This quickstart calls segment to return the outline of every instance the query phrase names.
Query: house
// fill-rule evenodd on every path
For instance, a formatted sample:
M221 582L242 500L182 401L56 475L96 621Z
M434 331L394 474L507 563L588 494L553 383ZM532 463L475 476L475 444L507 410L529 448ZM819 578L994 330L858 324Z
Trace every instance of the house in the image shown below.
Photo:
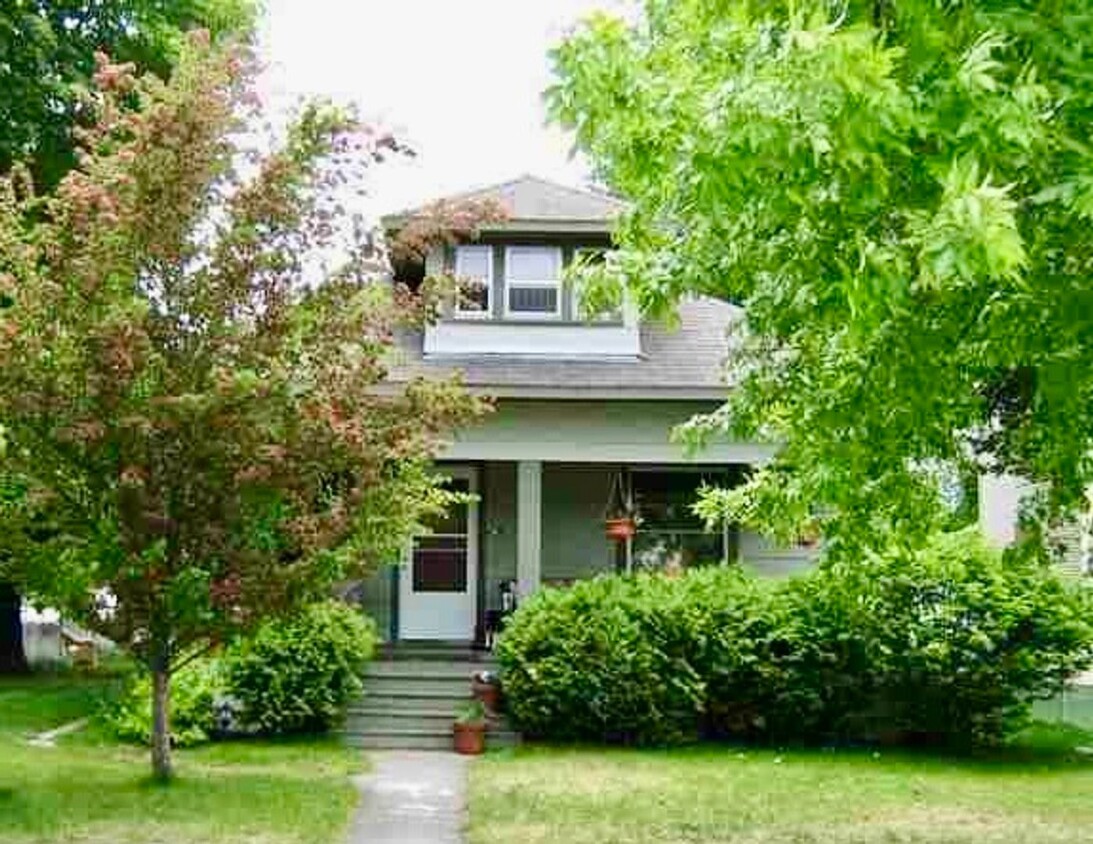
M743 560L769 574L789 573L808 564L811 548L774 548L749 531L732 527L710 533L689 509L702 483L733 484L772 453L766 445L722 441L691 457L669 437L674 426L720 405L726 390L722 377L732 305L707 298L683 302L674 327L643 321L628 303L616 312L582 320L576 296L564 280L564 268L576 258L609 249L612 224L623 205L611 197L527 176L448 199L499 201L506 210L505 220L483 226L476 241L431 249L421 266L400 267L399 277L418 279L447 270L461 279L462 298L422 332L404 336L389 376L395 381L461 371L468 388L496 398L496 410L478 426L458 432L438 463L455 488L474 493L474 499L414 542L403 560L363 586L363 602L388 639L483 643L493 620L512 595L517 602L543 584L564 583L601 572L681 563ZM641 519L632 537L616 541L605 534L605 518L632 505ZM416 212L384 218L388 235L398 231Z
M1034 484L1016 475L986 473L980 476L978 486L979 526L988 541L1000 548L1013 544L1019 537L1021 511L1026 501L1035 496L1036 488ZM1061 573L1064 577L1079 578L1088 583L1088 578L1093 575L1093 487L1087 490L1088 506L1075 517L1051 528L1048 533L1049 545Z

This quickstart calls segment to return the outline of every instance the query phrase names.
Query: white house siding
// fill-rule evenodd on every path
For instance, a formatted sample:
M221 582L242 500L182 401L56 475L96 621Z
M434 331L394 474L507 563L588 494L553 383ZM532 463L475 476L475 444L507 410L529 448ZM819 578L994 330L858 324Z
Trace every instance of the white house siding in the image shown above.
M1012 544L1018 537L1020 509L1023 499L1035 491L1035 486L1023 478L1012 475L982 475L979 480L979 520L980 528L986 538L997 547L1001 548ZM1067 577L1079 577L1087 573L1083 571L1083 541L1082 528L1078 520L1071 520L1049 531L1049 543L1057 555L1057 561L1061 572ZM1085 536L1085 542L1093 546L1093 541Z

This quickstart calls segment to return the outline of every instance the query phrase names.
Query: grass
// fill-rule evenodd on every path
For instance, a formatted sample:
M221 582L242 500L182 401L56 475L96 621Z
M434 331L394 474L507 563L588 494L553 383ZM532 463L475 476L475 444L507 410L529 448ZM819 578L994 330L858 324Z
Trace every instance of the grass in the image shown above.
M359 767L359 756L333 740L222 743L176 753L177 780L166 788L149 781L147 751L109 742L94 733L65 737L53 748L28 746L25 735L54 727L92 712L103 691L103 681L55 677L0 683L0 844L137 844L328 844L342 840L357 796L347 777Z
M617 750L535 747L488 755L472 768L470 844L556 844L674 842L733 844L1071 844L1093 841L1093 759L1072 752L1077 744L1093 745L1093 733L1042 725L1028 732L1005 754L991 759L949 759L902 753L859 751L784 751L708 747L677 750Z

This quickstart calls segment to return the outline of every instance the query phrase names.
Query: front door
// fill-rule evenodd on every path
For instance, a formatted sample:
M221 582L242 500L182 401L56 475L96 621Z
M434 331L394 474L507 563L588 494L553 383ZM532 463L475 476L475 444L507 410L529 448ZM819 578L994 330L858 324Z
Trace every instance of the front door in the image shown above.
M465 641L473 638L476 619L476 593L478 558L478 506L476 500L466 503L453 505L445 516L435 521L432 533L415 538L409 552L409 559L400 572L399 613L399 634L401 639L426 639ZM450 485L453 490L475 494L477 490L477 477L473 468L452 469L445 467L444 472L452 478Z

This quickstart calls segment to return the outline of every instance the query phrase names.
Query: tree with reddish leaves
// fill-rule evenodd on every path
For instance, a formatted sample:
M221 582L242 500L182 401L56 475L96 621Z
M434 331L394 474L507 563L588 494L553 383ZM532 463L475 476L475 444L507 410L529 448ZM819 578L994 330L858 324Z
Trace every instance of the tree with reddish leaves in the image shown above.
M487 409L453 382L386 383L385 363L397 328L427 311L413 297L374 277L370 240L339 203L369 167L404 148L332 106L304 107L273 151L245 154L239 145L253 101L250 55L192 38L168 83L99 57L95 124L81 136L80 163L48 197L38 198L18 170L0 183L0 412L4 435L5 508L18 511L25 530L12 532L0 554L30 593L64 608L130 650L154 675L153 771L161 779L170 778L169 693L171 675L184 662L276 613L286 612L398 556L408 536L449 500L428 467L444 435Z

